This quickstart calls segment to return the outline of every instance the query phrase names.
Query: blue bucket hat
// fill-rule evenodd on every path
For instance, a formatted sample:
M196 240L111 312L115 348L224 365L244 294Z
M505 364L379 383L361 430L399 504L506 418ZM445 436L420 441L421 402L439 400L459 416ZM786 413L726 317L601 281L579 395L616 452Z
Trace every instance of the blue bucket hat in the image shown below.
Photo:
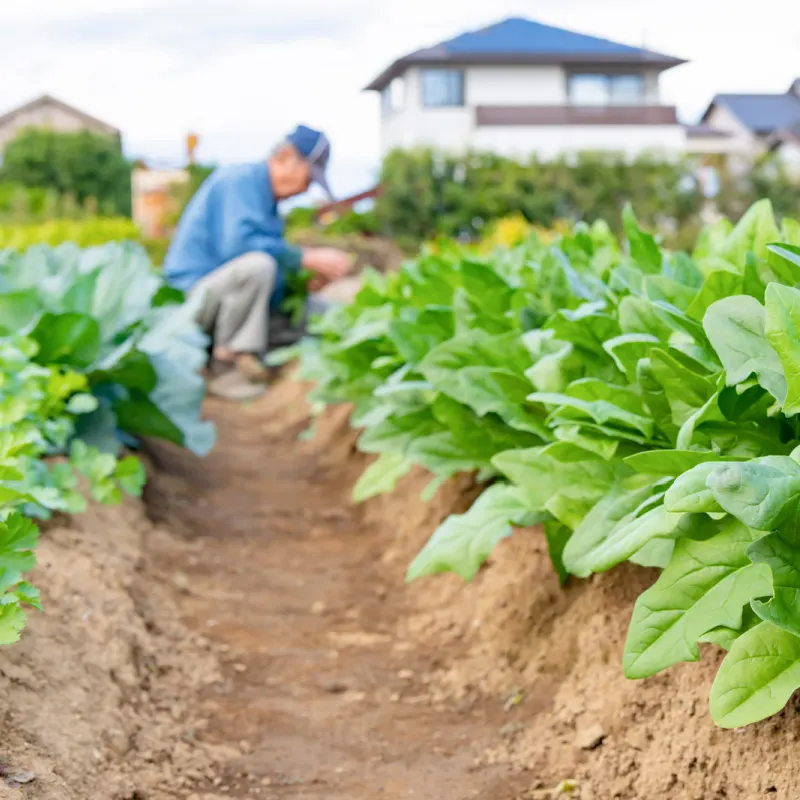
M327 181L326 171L330 157L330 143L326 135L320 131L315 130L304 125L300 125L285 138L303 157L310 164L312 180L320 186L333 202L333 197Z

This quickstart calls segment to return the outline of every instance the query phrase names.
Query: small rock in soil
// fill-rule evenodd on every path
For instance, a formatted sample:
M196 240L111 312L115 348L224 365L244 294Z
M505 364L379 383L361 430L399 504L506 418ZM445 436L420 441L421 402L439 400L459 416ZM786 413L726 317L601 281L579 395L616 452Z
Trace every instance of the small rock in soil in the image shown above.
M37 778L36 774L24 772L6 776L5 783L11 788L17 788L34 782Z
M312 605L311 610L312 614L319 616L323 615L327 609L327 607L325 603L321 601L317 601Z
M239 673L243 673L247 671L247 668L245 664L240 663L236 663L232 666L234 670Z
M606 733L600 724L593 724L579 730L575 739L575 745L581 749L586 750L593 750L600 746L606 737Z
M187 575L181 572L173 574L173 584L177 590L184 594L189 594L190 588L190 581Z
M403 680L411 680L414 676L414 671L407 669L398 671L398 677Z

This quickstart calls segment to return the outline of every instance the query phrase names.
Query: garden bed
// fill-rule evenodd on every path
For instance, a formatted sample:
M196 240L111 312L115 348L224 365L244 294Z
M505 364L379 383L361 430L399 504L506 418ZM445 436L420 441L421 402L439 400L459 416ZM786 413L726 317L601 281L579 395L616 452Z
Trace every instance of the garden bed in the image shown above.
M468 476L449 481L429 504L419 500L427 479L415 471L392 494L353 508L348 493L366 458L354 451L345 408L325 411L312 441L296 440L308 423L304 386L283 379L263 401L248 408L209 404L220 431L220 445L206 461L163 445L155 451L145 509L138 500L49 526L42 538L39 573L47 611L33 615L23 642L0 653L0 696L4 707L4 777L35 778L17 789L0 783L0 798L144 798L408 798L547 798L560 783L573 799L677 797L710 800L767 796L794 800L800 772L794 753L800 728L797 702L770 720L737 732L717 729L705 713L707 693L720 656L708 646L702 664L685 664L646 682L623 679L619 665L632 599L654 579L654 573L631 565L561 588L549 565L544 539L536 528L520 531L500 545L473 583L445 575L404 585L406 565L439 521L468 507L476 492Z

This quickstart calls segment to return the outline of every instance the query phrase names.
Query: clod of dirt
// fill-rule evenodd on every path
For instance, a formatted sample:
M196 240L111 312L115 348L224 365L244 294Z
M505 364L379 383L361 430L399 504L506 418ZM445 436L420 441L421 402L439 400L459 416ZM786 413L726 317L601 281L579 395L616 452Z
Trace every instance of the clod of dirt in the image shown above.
M580 749L589 751L598 748L602 743L606 737L606 733L602 726L598 724L593 724L579 729L575 739L575 745Z
M338 680L321 679L318 683L320 689L325 692L332 694L343 694L348 691L349 688L347 684Z

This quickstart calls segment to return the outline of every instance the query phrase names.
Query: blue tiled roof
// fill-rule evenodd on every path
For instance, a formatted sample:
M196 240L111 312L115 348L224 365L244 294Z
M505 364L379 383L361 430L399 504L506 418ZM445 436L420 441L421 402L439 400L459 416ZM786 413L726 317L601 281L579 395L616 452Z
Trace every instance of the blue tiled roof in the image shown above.
M773 94L722 94L715 97L712 104L720 105L725 108L754 133L769 134L781 129L788 128L800 122L800 98L788 93L783 95Z
M480 30L466 33L442 43L439 47L453 54L487 54L594 55L626 55L637 56L650 53L639 48L547 25L522 18L510 18Z
M479 30L465 33L433 46L422 49L398 59L366 88L380 90L409 65L440 62L481 63L558 63L638 64L655 66L663 69L685 63L680 59L640 48L543 24L515 16Z

